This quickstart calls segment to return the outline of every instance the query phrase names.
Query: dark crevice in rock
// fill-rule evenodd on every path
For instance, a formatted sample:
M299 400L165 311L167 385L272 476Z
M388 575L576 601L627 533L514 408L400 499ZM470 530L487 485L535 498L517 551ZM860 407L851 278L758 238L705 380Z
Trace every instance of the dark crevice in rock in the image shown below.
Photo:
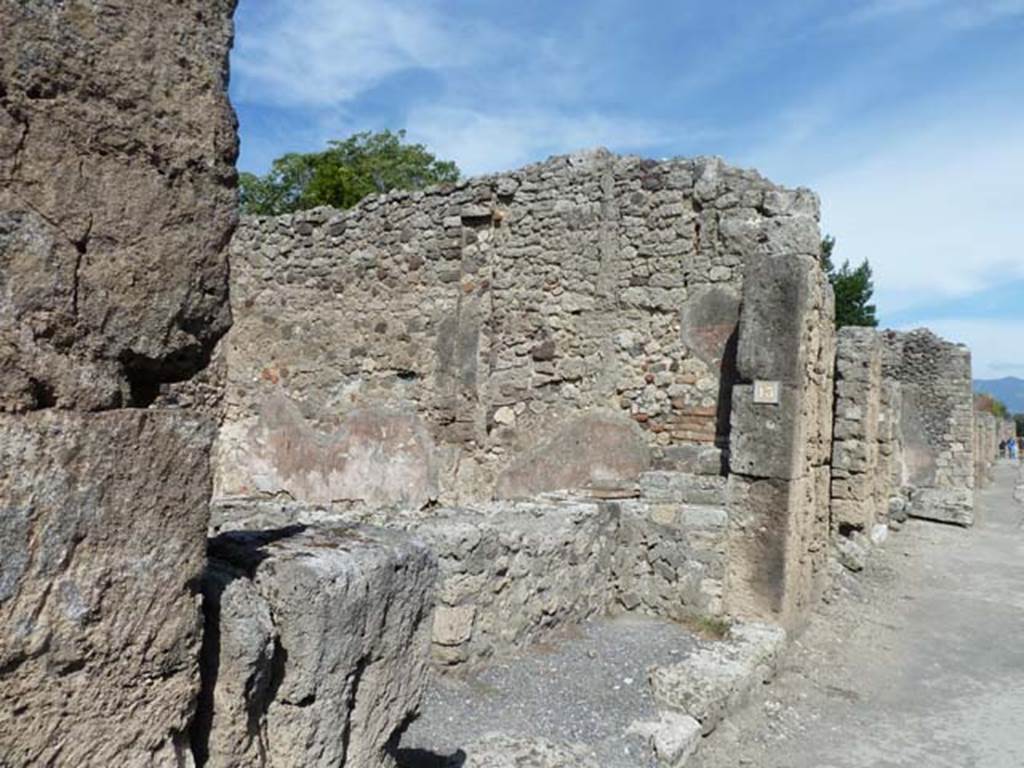
M39 410L56 407L57 403L57 398L54 390L50 382L37 379L31 379L32 395L34 402L33 410Z
M206 577L203 584L204 594L202 603L203 629L200 656L200 690L197 701L195 714L190 725L190 744L197 768L201 768L205 765L209 755L209 741L214 713L214 694L219 672L220 646L220 597L229 582L225 580ZM211 571L208 565L207 574Z
M351 740L352 719L355 715L357 703L358 690L366 669L369 665L370 661L369 657L363 656L357 662L355 668L349 676L349 684L348 707L349 716L344 724L341 736L344 752L347 756Z
M841 522L838 526L838 531L839 535L848 538L852 537L856 533L863 533L863 526L847 522Z
M464 750L458 748L451 756L422 749L400 749L395 751L393 755L397 762L399 768L462 768L465 764L468 756Z
M723 352L720 365L719 388L717 404L715 445L723 450L723 458L729 445L731 425L733 387L740 382L737 357L738 353L738 326L728 337ZM727 474L727 467L723 463L722 474Z
M85 232L81 238L71 241L75 248L76 254L73 274L72 277L72 287L71 304L72 316L77 319L79 312L80 285L81 283L80 276L87 251L92 227L92 219L91 216Z
M162 384L188 380L207 367L212 356L212 347L194 344L177 351L165 358L157 359L133 352L125 352L120 359L123 373L129 385L130 395L129 407L148 407L154 403L160 394Z

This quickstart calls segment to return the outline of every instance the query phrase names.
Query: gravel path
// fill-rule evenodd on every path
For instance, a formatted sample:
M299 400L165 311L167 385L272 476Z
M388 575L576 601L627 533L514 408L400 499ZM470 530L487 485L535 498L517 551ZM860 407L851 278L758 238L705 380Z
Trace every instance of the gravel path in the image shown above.
M538 737L583 745L602 768L647 768L655 765L649 746L638 737L625 735L633 721L657 719L647 677L649 667L680 661L695 645L689 631L672 623L639 617L624 617L591 622L545 646L537 646L517 656L500 661L470 678L442 676L435 680L423 706L423 716L412 724L402 740L400 758L406 768L447 768L461 765L465 754L462 749L490 731L500 731L511 736Z

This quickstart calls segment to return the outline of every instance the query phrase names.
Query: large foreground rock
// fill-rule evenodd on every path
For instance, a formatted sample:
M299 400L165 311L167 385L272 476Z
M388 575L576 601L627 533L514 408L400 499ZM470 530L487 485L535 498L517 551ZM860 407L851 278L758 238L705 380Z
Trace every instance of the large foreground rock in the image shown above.
M234 0L183 0L179 2L4 0L0 4L0 254L0 411L24 411L52 405L90 411L151 401L160 382L187 378L204 366L214 343L229 327L226 247L237 221L234 161L237 153L236 122L225 92Z
M204 693L195 729L195 746L210 768L357 768L390 765L389 751L402 727L416 711L426 681L436 560L425 545L399 532L360 526L327 528L295 526L272 531L222 534L211 543L211 568L204 585L207 602L207 633L204 645Z
M84 416L52 411L20 416L0 416L0 765L9 768L25 766L172 767L190 765L186 731L199 685L200 616L198 586L204 563L210 482L208 463L214 428L208 422L179 412L131 410Z

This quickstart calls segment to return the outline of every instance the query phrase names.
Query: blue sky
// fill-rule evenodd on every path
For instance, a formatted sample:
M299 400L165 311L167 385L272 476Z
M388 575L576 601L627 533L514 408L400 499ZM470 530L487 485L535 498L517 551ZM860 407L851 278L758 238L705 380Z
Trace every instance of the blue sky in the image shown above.
M823 230L837 236L837 257L872 261L881 323L898 329L924 325L973 347L977 377L1024 376L1024 0L843 0L626 2L618 0L492 2L488 0L240 0L230 87L242 129L241 169L262 172L284 151L311 150L360 130L401 129L469 174L509 169L556 154L593 146L656 157L713 153L790 186L809 186L823 197Z

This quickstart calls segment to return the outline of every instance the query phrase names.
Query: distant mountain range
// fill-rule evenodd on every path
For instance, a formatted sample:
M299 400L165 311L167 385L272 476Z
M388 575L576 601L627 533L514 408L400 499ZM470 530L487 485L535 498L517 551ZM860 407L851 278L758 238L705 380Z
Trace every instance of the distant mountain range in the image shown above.
M974 388L976 392L988 394L1004 403L1011 413L1024 413L1024 379L1013 377L1005 377L997 379L978 379L973 382Z

